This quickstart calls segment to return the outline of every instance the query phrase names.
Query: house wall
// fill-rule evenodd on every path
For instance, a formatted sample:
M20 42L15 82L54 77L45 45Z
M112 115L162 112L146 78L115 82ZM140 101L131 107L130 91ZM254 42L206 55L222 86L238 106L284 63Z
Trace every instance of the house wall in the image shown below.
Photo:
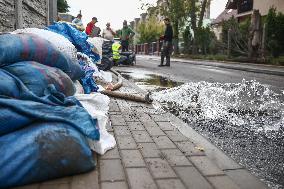
M0 32L9 32L21 28L34 27L41 28L47 25L54 20L55 16L57 16L57 6L53 4L57 4L57 0L0 0Z
M254 9L258 9L260 12L260 13L262 16L267 15L269 10L271 6L273 6L277 8L277 11L284 13L284 0L254 0Z

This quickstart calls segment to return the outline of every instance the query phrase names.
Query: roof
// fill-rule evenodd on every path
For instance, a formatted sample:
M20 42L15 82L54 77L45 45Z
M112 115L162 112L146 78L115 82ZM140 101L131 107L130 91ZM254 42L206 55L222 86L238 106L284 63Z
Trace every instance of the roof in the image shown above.
M230 19L232 17L236 17L237 15L237 10L227 9L225 9L217 18L213 20L211 24L213 25L221 23L224 21L226 21Z

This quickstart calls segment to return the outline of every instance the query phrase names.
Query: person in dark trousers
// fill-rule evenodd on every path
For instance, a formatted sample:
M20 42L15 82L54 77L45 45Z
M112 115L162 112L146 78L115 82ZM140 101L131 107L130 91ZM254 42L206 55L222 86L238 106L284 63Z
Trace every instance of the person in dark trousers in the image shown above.
M125 20L124 19L123 26L123 27L120 33L120 36L122 48L122 52L128 51L129 43L129 41L135 34L131 28L127 25L127 21Z
M173 30L169 18L165 18L164 21L166 27L164 35L159 38L163 40L163 43L161 51L161 65L160 63L159 67L164 66L164 59L166 56L166 62L165 66L170 66L170 56L172 52L172 48Z

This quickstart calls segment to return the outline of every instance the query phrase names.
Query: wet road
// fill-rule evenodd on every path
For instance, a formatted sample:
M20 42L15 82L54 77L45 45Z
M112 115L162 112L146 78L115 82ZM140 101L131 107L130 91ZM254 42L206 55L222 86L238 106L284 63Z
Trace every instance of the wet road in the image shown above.
M175 114L185 121L190 123L194 118L194 123L190 125L198 132L209 139L213 143L223 150L234 159L242 165L246 167L256 175L262 179L272 188L279 189L284 187L284 96L283 91L284 89L283 76L272 75L249 72L191 64L187 63L173 62L170 67L157 67L160 61L139 57L137 60L137 65L133 67L119 67L114 69L119 70L124 76L133 81L145 90L152 91L159 91L163 89L182 85L184 83L192 83L183 88L179 89L184 96L179 96L179 91L170 91L165 94L161 93L156 95L160 102L164 104L164 108ZM198 111L191 109L192 102L190 101L192 92L197 99L199 107ZM208 119L205 115L208 109L217 112L215 118ZM230 101L236 97L242 101L237 103ZM183 98L180 107L177 99ZM244 83L243 78L247 81L255 80L255 82L250 82ZM266 86L273 92L267 93ZM212 102L212 95L215 95L216 99ZM222 85L225 83L235 83L230 85ZM239 91L233 96L232 91ZM261 110L257 107L268 107ZM173 96L171 100L168 95ZM270 125L272 129L267 130ZM203 81L208 83L199 83ZM188 100L187 104L183 103ZM183 91L191 91L186 93ZM223 99L218 101L218 98Z
M204 81L209 82L232 83L240 83L244 79L248 81L252 80L256 80L258 82L272 86L273 89L279 92L284 89L284 80L283 76L270 75L258 73L248 72L236 70L220 68L198 65L191 64L187 63L173 62L171 63L171 67L156 67L160 62L156 60L152 60L147 57L146 58L138 57L137 60L137 65L133 67L119 68L120 70L129 71L135 70L135 74L137 70L141 73L158 74L166 77L169 79L174 81L187 83L188 82L195 82Z

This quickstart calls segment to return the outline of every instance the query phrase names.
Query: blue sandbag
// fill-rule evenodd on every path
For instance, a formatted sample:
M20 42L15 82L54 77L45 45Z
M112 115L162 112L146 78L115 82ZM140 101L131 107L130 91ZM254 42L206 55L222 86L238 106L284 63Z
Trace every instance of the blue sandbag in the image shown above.
M44 92L48 85L53 84L58 91L62 93L66 96L73 96L75 93L75 88L73 83L69 76L67 75L59 69L43 65L36 62L28 61L27 62L23 62L15 63L11 65L3 67L3 69L16 76L24 83L26 87L36 95L40 97L44 96Z
M15 132L0 137L0 188L6 188L44 181L86 172L93 170L95 166L95 162L91 151L85 138L78 132L67 124L55 122L50 122L48 123L36 123L30 126Z
M17 130L25 127L35 121L49 122L50 121L66 123L75 128L84 135L94 140L99 140L100 136L99 130L96 126L96 120L91 117L74 96L66 97L57 91L54 86L49 86L46 91L46 96L42 97L38 97L27 88L18 78L4 70L0 69L0 136Z
M0 67L12 64L13 63L25 61L35 61L48 66L55 67L60 69L68 75L71 79L75 80L79 79L84 76L84 73L77 62L73 62L70 58L62 53L48 41L33 34L4 34L0 36Z
M63 22L64 23L57 22L52 25L48 26L47 30L60 34L67 38L76 48L79 51L77 52L81 52L89 56L95 62L96 62L101 59L100 58L99 54L95 53L93 50L94 46L87 41L88 37L87 34L76 29L72 26L68 24Z

